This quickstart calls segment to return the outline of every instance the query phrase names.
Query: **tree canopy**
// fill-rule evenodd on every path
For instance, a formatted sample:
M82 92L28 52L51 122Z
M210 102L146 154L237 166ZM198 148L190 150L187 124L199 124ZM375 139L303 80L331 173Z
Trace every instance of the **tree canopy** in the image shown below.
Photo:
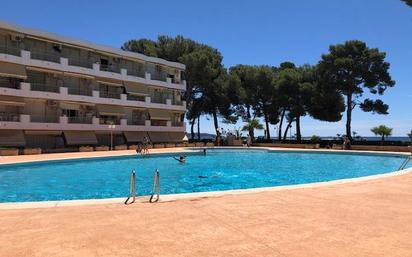
M347 116L346 127L346 135L352 140L351 131L352 112L355 107L359 106L363 111L381 114L388 114L388 105L384 104L380 99L375 100L367 98L362 101L361 98L364 94L366 89L372 95L382 95L388 87L393 87L395 83L391 78L389 71L390 64L385 61L386 54L380 51L376 48L370 48L363 42L354 40L339 44L330 46L328 54L322 55L322 59L318 64L318 69L322 81L332 87L337 89L342 95L346 97L346 112Z
M230 68L229 73L231 76L236 77L239 83L237 92L239 93L232 103L234 105L233 114L247 122L258 117L263 117L266 127L266 135L268 139L270 136L269 124L276 124L278 121L278 106L276 101L274 79L276 75L276 69L266 65L256 66L238 65ZM250 130L249 133L253 133Z
M160 36L155 40L145 39L131 40L124 43L122 49L181 63L187 65L183 76L186 80L187 88L185 96L188 110L185 116L191 125L192 139L194 135L194 125L197 121L199 130L199 116L210 114L217 134L219 126L218 117L222 118L224 122L235 123L240 119L247 123L260 119L264 119L266 136L270 138L270 125L278 124L278 138L285 140L289 129L295 121L297 141L301 141L301 118L308 115L315 119L331 122L341 121L343 112L346 112L346 135L351 139L351 130L352 112L355 107L359 107L362 111L380 114L388 114L389 106L380 99L372 96L383 94L387 88L393 87L395 83L389 73L389 63L385 61L386 54L375 48L370 48L363 42L354 40L330 46L329 53L322 55L318 64L314 66L308 65L298 66L288 61L282 63L277 67L265 65L236 65L227 69L222 65L223 57L218 50L212 47L181 36L172 37ZM248 126L249 135L254 135L254 126ZM286 121L286 127L283 132L283 126Z
M371 131L376 135L382 136L381 137L381 141L383 142L385 138L385 137L390 136L392 135L392 131L393 129L388 127L384 125L380 125L380 126L372 128Z
M408 5L412 7L412 0L400 0L404 2Z
M251 134L249 134L253 141L254 137L254 130L261 130L263 129L263 125L261 124L260 123L258 119L251 119L243 126L242 131L247 131Z

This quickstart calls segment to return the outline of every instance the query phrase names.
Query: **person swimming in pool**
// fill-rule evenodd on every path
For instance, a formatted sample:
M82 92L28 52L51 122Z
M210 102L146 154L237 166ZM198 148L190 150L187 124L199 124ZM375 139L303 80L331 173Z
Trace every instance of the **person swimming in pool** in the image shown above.
M181 156L178 158L177 157L173 157L173 158L181 163L185 163L186 159L187 158L183 155L179 155Z

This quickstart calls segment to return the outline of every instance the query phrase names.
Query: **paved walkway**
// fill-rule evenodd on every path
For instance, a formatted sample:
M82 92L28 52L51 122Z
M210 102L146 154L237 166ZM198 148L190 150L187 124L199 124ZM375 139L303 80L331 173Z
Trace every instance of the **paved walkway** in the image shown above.
M104 157L119 156L132 155L136 155L136 150L117 150L115 151L105 151L83 152L54 153L35 155L29 155L7 156L0 156L0 164L4 164L17 163L39 161L58 160L78 158L85 158ZM150 153L167 153L176 152L187 151L186 148L160 148L158 149L149 149Z
M13 210L0 210L0 257L53 256L140 256L144 257L193 256L254 256L386 256L412 257L412 172L408 174L366 181L320 187L223 196L207 198L188 199L154 204L138 203L132 205L112 204Z

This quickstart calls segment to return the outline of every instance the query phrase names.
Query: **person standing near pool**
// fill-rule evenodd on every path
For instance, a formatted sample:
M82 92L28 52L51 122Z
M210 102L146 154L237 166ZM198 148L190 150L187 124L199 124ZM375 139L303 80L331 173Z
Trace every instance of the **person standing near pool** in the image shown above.
M150 142L150 141L146 135L143 139L143 144L142 151L143 149L143 154L148 153L148 145Z
M222 131L220 128L217 128L216 131L216 137L215 144L216 146L220 146L221 139L221 135Z
M252 139L250 135L248 134L246 143L248 148L249 147L252 145Z

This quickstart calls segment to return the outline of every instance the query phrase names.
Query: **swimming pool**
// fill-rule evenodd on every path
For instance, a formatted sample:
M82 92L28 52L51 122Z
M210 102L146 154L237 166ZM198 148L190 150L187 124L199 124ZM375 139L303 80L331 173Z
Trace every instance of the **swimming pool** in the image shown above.
M318 182L380 174L395 171L402 162L404 157L380 155L303 152L289 152L258 150L241 150L209 150L205 156L201 153L188 154L186 164L180 164L169 155L162 155L114 157L41 162L22 164L0 165L0 202L13 202L82 199L95 199L121 197L127 197L129 188L129 177L132 169L136 170L137 195L146 195L150 194L154 170L159 168L161 185L161 194L168 194L243 189Z

